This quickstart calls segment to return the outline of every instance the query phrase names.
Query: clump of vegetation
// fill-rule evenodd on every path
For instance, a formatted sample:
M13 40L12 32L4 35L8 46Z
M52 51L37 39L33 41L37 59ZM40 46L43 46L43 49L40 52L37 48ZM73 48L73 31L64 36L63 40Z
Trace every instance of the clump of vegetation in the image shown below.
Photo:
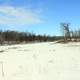
M63 40L59 42L63 42L76 41L74 42L80 41L80 29L73 31L71 30L70 32L69 23L61 23L62 35L63 33L62 38L63 36Z
M5 50L0 50L0 53L3 53L4 51Z

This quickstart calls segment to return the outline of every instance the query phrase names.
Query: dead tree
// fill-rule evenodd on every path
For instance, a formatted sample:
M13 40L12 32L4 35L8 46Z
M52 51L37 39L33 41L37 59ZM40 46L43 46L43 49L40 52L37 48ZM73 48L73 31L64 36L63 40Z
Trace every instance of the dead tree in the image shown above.
M69 28L69 23L61 23L61 27L63 32L62 32L64 37L64 41L71 40Z

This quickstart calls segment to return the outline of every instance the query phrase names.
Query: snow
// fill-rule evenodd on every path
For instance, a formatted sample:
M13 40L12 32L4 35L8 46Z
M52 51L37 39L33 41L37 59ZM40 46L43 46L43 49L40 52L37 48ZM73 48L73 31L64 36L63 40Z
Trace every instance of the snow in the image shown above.
M0 80L80 80L80 43L74 43L60 44L58 43L56 44L52 42L47 42L45 43L26 44L23 44L7 46L0 46Z

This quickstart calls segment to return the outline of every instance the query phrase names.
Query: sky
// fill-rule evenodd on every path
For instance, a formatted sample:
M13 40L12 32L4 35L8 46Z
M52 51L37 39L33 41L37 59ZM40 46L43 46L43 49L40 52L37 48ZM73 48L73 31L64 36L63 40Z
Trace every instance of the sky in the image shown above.
M70 29L75 30L79 29L80 27L80 0L0 0L0 30L11 30L31 32L38 34L54 35L61 35L60 23L64 22L69 23L70 23Z

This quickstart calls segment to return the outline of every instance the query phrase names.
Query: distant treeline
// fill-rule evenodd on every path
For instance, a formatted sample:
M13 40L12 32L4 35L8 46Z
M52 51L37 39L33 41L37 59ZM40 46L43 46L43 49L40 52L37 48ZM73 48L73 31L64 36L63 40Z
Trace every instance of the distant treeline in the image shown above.
M53 41L57 39L59 39L54 36L42 35L37 35L33 33L28 32L24 32L12 31L8 30L6 31L0 31L0 44L12 44L24 42L42 42L49 41Z

